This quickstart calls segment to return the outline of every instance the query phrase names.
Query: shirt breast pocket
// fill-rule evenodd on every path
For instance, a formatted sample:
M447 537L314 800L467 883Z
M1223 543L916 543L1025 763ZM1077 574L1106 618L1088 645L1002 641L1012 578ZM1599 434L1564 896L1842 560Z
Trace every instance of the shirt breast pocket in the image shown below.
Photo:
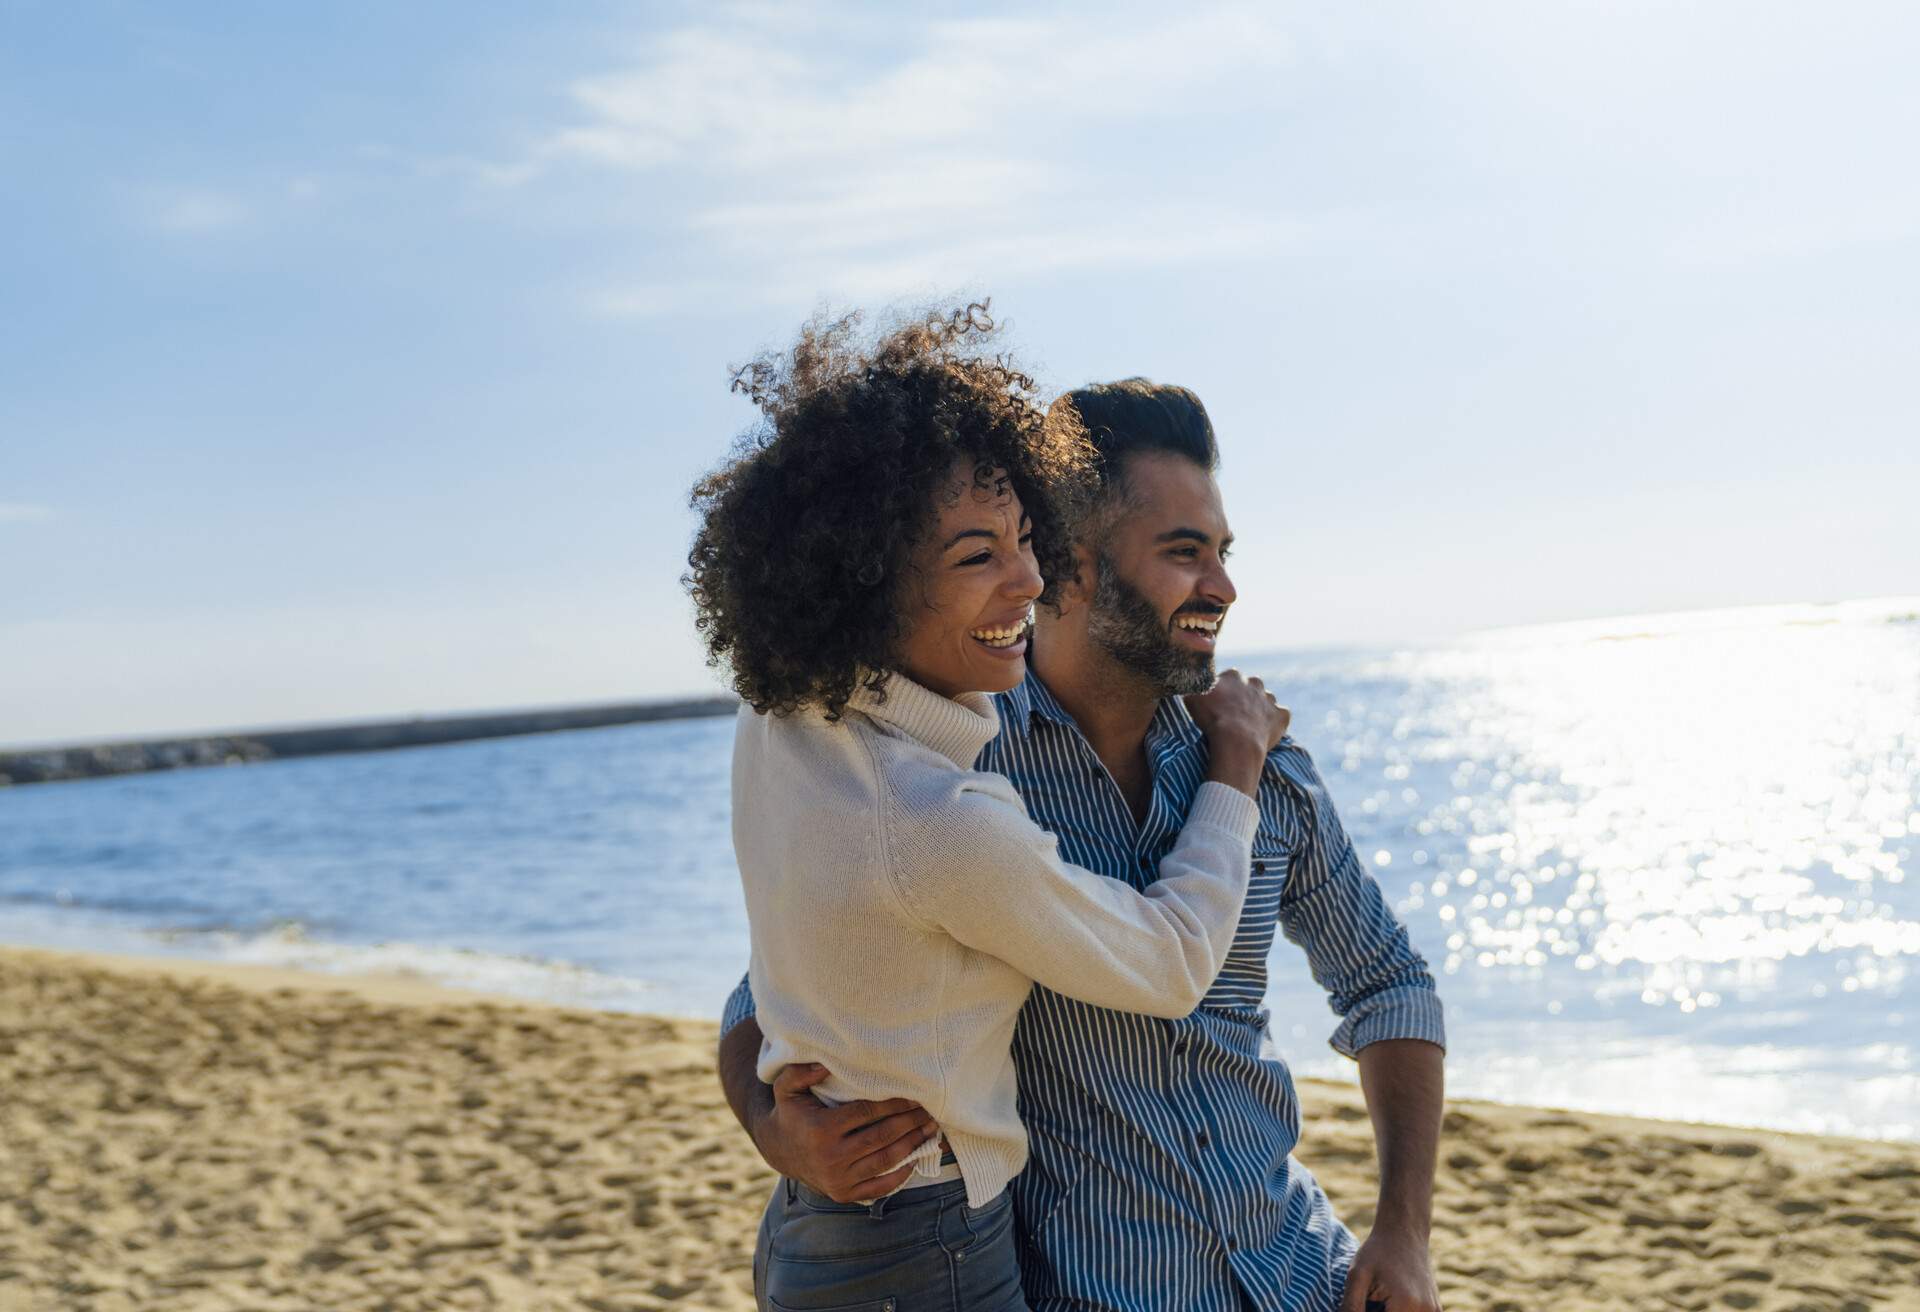
M1260 1007L1267 987L1267 960L1275 939L1280 899L1290 867L1290 856L1284 845L1261 834L1255 838L1247 897L1236 934L1224 966L1202 1005L1217 1009L1228 1007Z
M1274 940L1280 903L1291 867L1291 854L1279 839L1271 839L1263 832L1255 837L1247 898L1231 955L1236 958L1248 952L1256 953L1263 961Z

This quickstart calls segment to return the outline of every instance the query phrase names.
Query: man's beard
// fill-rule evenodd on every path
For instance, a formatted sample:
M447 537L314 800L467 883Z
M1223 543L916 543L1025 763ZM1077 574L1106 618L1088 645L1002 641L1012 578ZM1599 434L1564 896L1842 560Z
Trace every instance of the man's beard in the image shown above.
M1088 632L1090 639L1129 672L1151 685L1162 697L1207 692L1216 682L1212 653L1186 650L1175 645L1170 628L1144 594L1120 577L1112 561L1101 552L1096 556L1097 581L1089 615Z

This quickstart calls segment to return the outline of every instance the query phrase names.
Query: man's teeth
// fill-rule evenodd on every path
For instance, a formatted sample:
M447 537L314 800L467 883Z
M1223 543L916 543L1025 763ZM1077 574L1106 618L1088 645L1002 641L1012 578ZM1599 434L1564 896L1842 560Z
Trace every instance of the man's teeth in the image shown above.
M1220 618L1188 615L1174 618L1175 627L1199 631L1211 634L1216 633L1220 626Z

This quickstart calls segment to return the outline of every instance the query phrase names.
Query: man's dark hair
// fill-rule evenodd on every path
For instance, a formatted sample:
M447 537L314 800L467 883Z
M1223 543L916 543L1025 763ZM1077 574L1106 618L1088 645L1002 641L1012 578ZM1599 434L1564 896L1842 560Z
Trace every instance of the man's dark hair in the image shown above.
M1139 453L1168 453L1182 456L1212 473L1218 466L1218 450L1213 428L1201 400L1189 389L1136 377L1113 382L1089 385L1061 395L1052 405L1055 410L1072 409L1096 451L1096 471L1100 481L1100 501L1109 503L1125 493L1125 464L1128 457Z
M1004 356L985 354L997 331L984 302L907 320L867 342L855 316L811 321L790 351L764 355L734 372L733 385L761 410L762 422L742 438L731 459L696 485L691 502L702 518L682 581L691 593L710 665L728 667L735 691L759 712L787 713L816 704L835 720L858 684L881 692L908 628L913 552L933 523L956 461L971 469L977 486L998 487L998 470L1029 516L1045 602L1073 571L1072 528L1091 485L1093 453L1069 412L1051 413L1034 400L1034 381Z

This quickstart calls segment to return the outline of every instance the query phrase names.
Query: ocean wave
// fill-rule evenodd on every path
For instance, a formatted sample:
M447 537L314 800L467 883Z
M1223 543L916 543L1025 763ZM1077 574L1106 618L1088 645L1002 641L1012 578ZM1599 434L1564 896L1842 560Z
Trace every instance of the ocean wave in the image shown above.
M170 932L164 936L172 945L196 957L338 975L371 974L412 978L444 986L602 1010L645 1011L657 992L657 985L645 980L602 972L577 964L525 955L499 954L468 948L395 941L370 944L355 944L312 937L305 925L288 921L263 932L246 933L229 930Z
M193 918L202 917L211 920L203 928L219 928L217 918L221 913L214 909L187 900L162 896L152 897L133 895L106 897L91 897L60 888L49 891L18 891L0 892L0 907L12 906L94 912L141 917Z
M41 914L0 916L0 941L19 946L218 961L341 976L372 975L413 979L445 987L589 1009L612 1011L687 1011L679 999L656 982L613 974L563 961L459 947L398 941L358 944L316 937L309 925L289 920L264 927L155 927L133 923L126 913L149 908L64 902L55 897L8 896L1 903Z

